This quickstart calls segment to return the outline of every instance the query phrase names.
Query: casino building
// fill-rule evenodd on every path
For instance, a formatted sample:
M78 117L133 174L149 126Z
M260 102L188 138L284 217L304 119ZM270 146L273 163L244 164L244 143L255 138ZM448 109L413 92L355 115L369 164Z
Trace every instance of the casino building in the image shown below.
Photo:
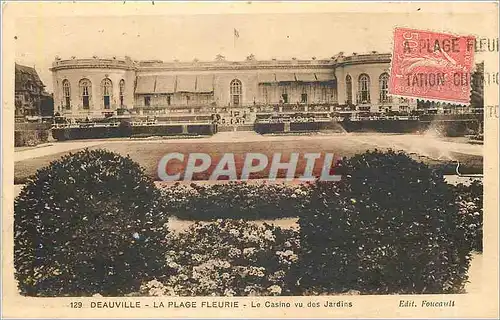
M354 54L346 56L342 53L324 61L314 58L310 60L257 60L252 54L243 61L228 61L219 54L214 61L166 62L157 60L137 61L127 57L106 59L95 57L88 59L78 59L74 57L68 60L57 58L52 65L55 111L64 117L77 119L98 118L123 114L162 116L188 114L194 115L235 110L261 111L268 108L278 112L293 111L305 112L347 110L360 112L383 113L394 112L407 113L416 108L416 101L388 96L390 55L374 52L367 54Z

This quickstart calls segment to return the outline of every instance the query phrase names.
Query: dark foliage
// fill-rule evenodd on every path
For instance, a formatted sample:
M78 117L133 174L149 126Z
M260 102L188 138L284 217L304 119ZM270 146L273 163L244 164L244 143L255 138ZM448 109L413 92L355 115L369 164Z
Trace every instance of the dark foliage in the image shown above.
M270 219L293 217L298 217L301 210L297 210L297 206L306 202L309 194L309 185L261 184L251 184L243 182L231 182L226 184L200 185L193 183L189 186L183 186L178 183L164 188L162 190L166 205L170 213L181 219L210 221L224 218L249 220Z
M187 125L187 132L183 132L183 128L182 125L164 125L148 126L144 125L140 126L132 126L128 121L123 121L118 126L102 127L96 127L91 124L87 125L82 125L76 128L65 128L53 129L52 132L54 139L59 140L88 139L113 138L122 137L139 137L162 136L174 136L178 135L187 136L210 135L214 134L215 130L214 125L210 124L200 125Z
M337 171L344 176L340 183L319 182L313 187L310 204L300 219L302 253L299 260L301 265L298 271L301 286L313 292L324 292L335 293L357 290L365 294L414 293L444 293L461 292L467 279L467 272L470 262L470 251L463 225L460 221L459 209L452 187L445 182L441 173L409 158L406 154L390 151L385 153L375 150L344 160Z
M84 296L98 293L104 295L121 295L138 289L142 281L156 277L163 274L167 222L159 192L151 180L145 176L141 168L130 159L104 150L86 150L73 154L67 155L38 171L26 185L15 202L15 258L16 277L22 294L32 296Z
M465 231L466 229L466 239L470 246L470 250L481 252L483 251L483 185L481 181L475 181L468 185L460 184L454 187L457 193L457 197L460 210L460 221Z
M14 146L16 147L31 146L35 146L41 143L47 143L50 130L23 130L21 131L15 131L14 138Z
M118 128L120 137L130 137L132 134L132 125L130 121L122 120L124 121L121 121Z
M484 62L476 64L476 69L471 77L471 87L470 104L473 109L480 110L484 109L484 84L485 80L484 71Z

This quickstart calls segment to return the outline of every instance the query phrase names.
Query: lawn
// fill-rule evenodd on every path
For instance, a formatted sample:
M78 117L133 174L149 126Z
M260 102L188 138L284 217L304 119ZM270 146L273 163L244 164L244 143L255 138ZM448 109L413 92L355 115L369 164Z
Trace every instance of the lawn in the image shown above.
M264 139L253 141L218 141L214 140L192 141L150 141L146 142L125 140L121 141L109 141L89 148L103 148L124 155L128 155L143 167L148 175L158 181L157 170L159 161L165 154L176 152L187 155L191 153L206 153L211 155L212 159L210 168L205 172L194 176L194 179L203 180L209 178L209 173L214 169L222 155L226 153L234 153L237 173L242 169L245 153L258 153L267 154L270 163L273 153L282 153L282 161L286 161L293 152L300 153L297 172L296 176L301 176L307 161L302 156L306 153L332 153L336 156L349 157L357 153L377 148L381 150L390 148L405 150L415 158L433 166L441 166L446 165L448 174L455 174L456 159L461 162L461 173L482 173L483 158L477 151L471 146L426 140L422 137L406 135L375 135L335 135L327 137L319 137L315 136L286 139ZM70 152L66 151L15 162L15 169L14 180L15 184L25 183L27 178L41 168ZM175 161L169 163L168 172L181 170L186 163L187 159L183 162ZM261 172L251 175L251 178L266 178L271 164ZM313 172L321 172L321 168L318 164ZM278 177L283 177L284 172L280 171Z

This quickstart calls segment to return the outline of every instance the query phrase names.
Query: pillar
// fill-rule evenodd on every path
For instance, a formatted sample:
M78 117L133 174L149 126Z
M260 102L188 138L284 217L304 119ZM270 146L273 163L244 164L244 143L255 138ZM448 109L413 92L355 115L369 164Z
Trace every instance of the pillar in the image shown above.
M337 99L339 104L341 105L345 104L346 99L347 99L346 95L345 78L346 76L343 70L343 68L338 68L335 70L335 74L337 81L336 80L337 95Z

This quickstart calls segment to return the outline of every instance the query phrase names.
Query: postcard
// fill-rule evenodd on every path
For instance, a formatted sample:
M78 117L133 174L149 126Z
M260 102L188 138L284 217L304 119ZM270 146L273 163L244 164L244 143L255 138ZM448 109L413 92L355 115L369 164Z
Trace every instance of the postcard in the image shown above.
M57 2L6 2L2 6L2 317L13 318L498 318L498 57L498 3L489 2L394 3L386 2Z

